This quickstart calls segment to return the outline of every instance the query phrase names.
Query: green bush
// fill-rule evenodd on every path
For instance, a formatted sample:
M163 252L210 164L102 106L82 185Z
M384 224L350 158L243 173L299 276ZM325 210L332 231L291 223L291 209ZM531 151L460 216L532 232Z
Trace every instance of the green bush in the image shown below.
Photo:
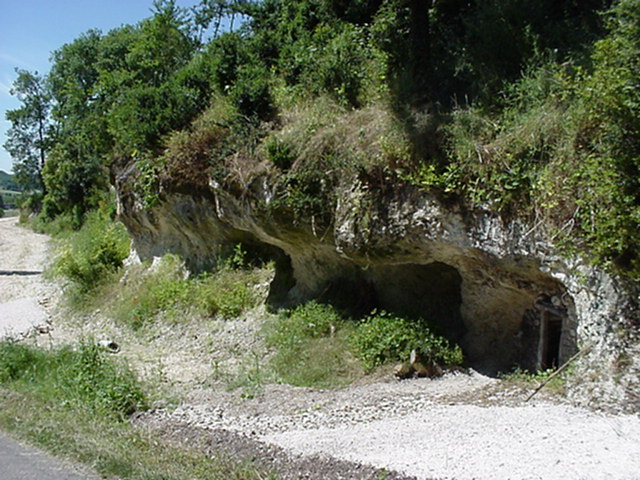
M267 153L269 160L282 171L286 171L290 169L295 158L291 147L288 143L277 140L279 139L275 139L266 145Z
M42 400L51 402L70 409L82 409L93 414L123 418L146 406L145 396L133 373L125 366L107 357L103 351L93 343L82 343L75 348L68 346L48 351L10 341L0 341L0 385L11 384L13 389L20 391L28 391Z
M295 385L325 388L340 386L349 383L362 369L350 351L348 338L351 332L350 324L346 323L333 307L312 302L300 306L289 312L283 313L265 326L267 344L276 351L270 361L270 365L284 382Z
M267 69L260 65L251 64L241 67L238 71L238 77L236 83L230 91L231 98L237 109L240 114L246 117L256 117L261 120L268 120L272 118L275 112L269 84L269 73Z
M440 364L449 365L460 365L463 360L462 352L459 346L450 344L446 339L433 333L424 321L411 320L381 311L373 313L361 321L354 334L353 343L357 352L367 368L372 369L378 366L394 361L407 361L412 350L417 349L428 359Z
M100 212L94 211L88 215L85 223L79 231L74 233L64 240L56 258L54 262L54 273L64 276L83 292L90 291L103 282L111 274L117 271L122 266L124 259L129 255L130 242L127 232L121 223L112 221L106 216Z
M43 363L45 357L42 351L27 347L10 340L5 340L0 343L0 384L17 380L25 375L29 372L35 373L38 364Z

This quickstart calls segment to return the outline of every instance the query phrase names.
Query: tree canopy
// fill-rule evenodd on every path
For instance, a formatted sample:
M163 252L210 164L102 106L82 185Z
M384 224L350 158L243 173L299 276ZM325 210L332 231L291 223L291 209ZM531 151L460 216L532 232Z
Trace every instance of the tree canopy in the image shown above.
M18 76L13 85L11 92L21 103L21 107L6 112L6 119L12 124L7 134L8 139L4 146L14 160L15 181L25 190L38 190L43 188L42 171L46 157L52 143L52 127L50 119L50 113L52 99L44 78L36 73L16 69Z
M543 217L560 229L571 220L573 234L602 261L618 263L623 269L640 269L638 257L640 134L638 47L640 12L636 0L491 0L480 2L465 0L303 0L204 0L188 11L172 0L157 0L150 18L103 33L92 29L53 53L51 72L45 77L21 71L13 89L23 106L7 114L12 123L7 146L12 155L21 184L45 189L44 214L50 217L72 211L79 219L98 203L109 186L109 166L132 162L151 175L160 171L169 139L177 132L203 143L194 146L203 177L218 161L277 125L282 114L311 98L328 98L348 111L378 104L394 114L412 142L408 164L389 167L387 177L452 194L472 204L491 204L499 213ZM210 123L210 132L200 137L191 130L216 108L225 111L224 117ZM224 129L235 132L236 138L214 151L201 138L220 137ZM290 146L270 146L282 155Z

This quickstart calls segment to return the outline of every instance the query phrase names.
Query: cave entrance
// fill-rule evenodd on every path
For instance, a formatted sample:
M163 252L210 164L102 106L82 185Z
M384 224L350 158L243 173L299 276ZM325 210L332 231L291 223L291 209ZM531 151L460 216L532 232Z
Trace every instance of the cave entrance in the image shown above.
M416 264L382 265L373 267L365 273L368 280L373 285L377 302L376 307L382 309L411 318L423 318L436 327L438 333L459 344L466 333L466 330L460 310L462 301L461 288L462 278L457 269L444 263L438 262L433 262L428 264Z
M543 370L559 367L561 339L563 327L563 320L561 316L548 312L543 312L540 324L541 331L540 332L539 357L540 369Z
M357 317L366 315L374 309L382 310L412 319L424 319L433 326L437 333L456 343L460 343L466 332L460 309L462 301L461 288L462 278L456 268L440 262L434 262L427 264L411 264L377 265L355 272L351 275L332 279L319 297L320 301L331 303Z

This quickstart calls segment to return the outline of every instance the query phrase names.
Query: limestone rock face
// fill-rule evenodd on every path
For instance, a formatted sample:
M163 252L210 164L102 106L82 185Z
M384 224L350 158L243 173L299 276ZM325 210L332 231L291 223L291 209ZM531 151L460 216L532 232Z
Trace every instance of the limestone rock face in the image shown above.
M460 343L471 365L491 371L505 371L517 364L532 370L560 365L582 347L594 344L592 352L580 362L586 367L597 364L604 373L623 368L626 373L637 367L638 358L620 359L621 352L633 351L638 344L638 292L579 258L568 259L559 255L543 231L515 220L506 222L488 209L467 210L457 203L445 202L434 195L409 186L395 186L388 189L373 188L355 179L343 183L330 222L321 222L313 217L293 220L281 207L269 209L275 195L273 181L267 175L254 179L241 196L211 181L209 188L190 192L161 189L156 205L145 209L129 187L126 174L116 178L121 218L132 235L134 249L141 260L171 252L181 255L192 269L204 269L214 264L221 249L239 242L271 254L276 261L276 275L269 296L274 303L290 304L314 298L330 300L359 311L377 308L434 320L446 335ZM630 402L637 387L633 380L619 382L618 397Z

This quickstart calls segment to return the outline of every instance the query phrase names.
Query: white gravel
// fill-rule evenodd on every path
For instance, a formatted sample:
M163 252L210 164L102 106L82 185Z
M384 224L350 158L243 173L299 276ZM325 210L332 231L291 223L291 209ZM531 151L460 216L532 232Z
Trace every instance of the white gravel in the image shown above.
M48 316L42 306L34 298L24 298L0 304L0 339L5 337L18 338L29 335L32 331L37 330L46 331L48 328Z
M240 400L231 393L203 395L186 402L176 409L154 412L155 416L207 429L225 429L241 433L264 442L277 445L296 455L316 454L399 472L422 479L640 479L640 418L635 415L612 415L561 404L542 393L528 403L523 403L530 390L506 386L500 382L472 371L470 375L453 372L438 380L382 381L335 391L323 391L283 386L267 386L264 393L252 400Z
M18 338L29 335L35 329L46 330L48 326L48 316L44 306L51 300L51 286L43 281L41 273L45 266L47 258L48 237L21 227L17 225L17 218L0 218L0 338L8 336Z
M327 429L300 430L266 435L261 439L300 454L315 453L397 471L420 478L489 479L640 479L640 420L633 416L609 417L565 406L548 405L531 407L481 407L470 405L440 406L398 419L382 420L356 426Z

